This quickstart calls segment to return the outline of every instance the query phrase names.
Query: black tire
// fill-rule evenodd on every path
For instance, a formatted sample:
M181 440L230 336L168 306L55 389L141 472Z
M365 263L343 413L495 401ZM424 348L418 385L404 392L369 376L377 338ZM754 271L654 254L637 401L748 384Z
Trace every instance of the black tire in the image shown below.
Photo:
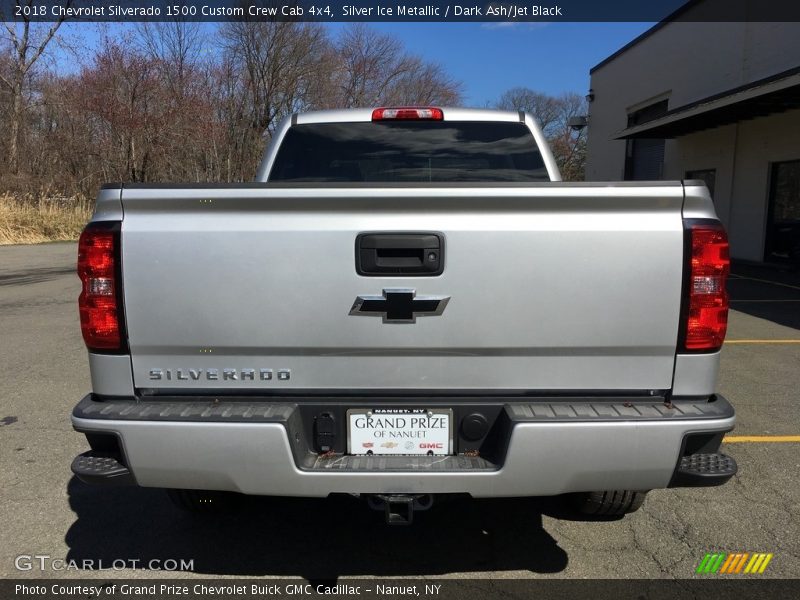
M592 492L575 495L573 500L575 509L582 514L601 517L621 516L635 512L643 505L647 492L645 491L615 490Z
M230 509L235 500L238 495L226 492L186 489L168 489L167 494L174 505L178 508L186 512L195 513L216 513L225 512Z
M800 265L800 240L794 244L790 250L789 255L790 260L797 265Z

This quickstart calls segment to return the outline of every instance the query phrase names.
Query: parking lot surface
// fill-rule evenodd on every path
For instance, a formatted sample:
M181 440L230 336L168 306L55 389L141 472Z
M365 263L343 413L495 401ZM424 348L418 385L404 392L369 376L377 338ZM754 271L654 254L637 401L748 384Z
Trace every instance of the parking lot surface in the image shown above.
M651 493L642 510L621 520L600 522L565 519L557 499L524 499L444 502L419 515L411 528L386 528L379 513L370 512L355 498L322 500L253 499L234 514L199 520L175 510L161 490L89 487L73 478L68 467L74 456L88 448L82 435L72 432L69 416L73 406L90 388L87 360L78 325L76 300L80 285L74 273L75 244L0 247L0 498L3 515L0 573L4 577L109 577L105 570L17 570L19 555L34 555L106 565L121 559L136 567L116 572L115 577L295 576L314 579L360 576L429 576L497 578L560 577L603 578L691 578L706 552L769 552L775 555L762 577L800 577L800 443L778 439L800 435L800 277L795 273L752 267L736 267L730 282L732 302L728 340L723 350L719 390L737 407L737 428L723 448L739 462L740 474L722 488L661 490ZM193 560L193 567L173 574L155 569L167 559Z

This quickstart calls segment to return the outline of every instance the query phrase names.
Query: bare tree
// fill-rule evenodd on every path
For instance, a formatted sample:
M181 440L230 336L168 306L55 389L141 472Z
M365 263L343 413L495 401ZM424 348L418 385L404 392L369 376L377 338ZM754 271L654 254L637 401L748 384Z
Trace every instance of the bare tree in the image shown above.
M574 130L569 124L571 118L586 115L589 110L584 97L576 93L567 93L557 96L551 96L525 87L515 87L503 93L494 106L508 110L523 110L536 118L552 150L561 171L563 179L569 181L582 180L584 176L586 149L586 134L585 129Z
M201 59L206 43L201 23L176 20L168 22L144 22L139 24L138 31L139 43L146 54L159 61L163 68L165 77L169 80L175 94L182 93L187 77L197 66Z
M455 106L461 104L462 94L462 84L449 76L440 65L423 61L420 57L412 56L409 60L411 67L408 71L396 79L388 89L382 103L386 104L407 105L433 105Z
M316 80L322 76L319 67L328 48L328 41L323 28L317 24L290 22L230 22L223 25L221 31L225 55L239 80L241 93L245 94L249 102L251 125L260 132L272 130L279 118L296 110L306 108L313 103L312 91Z
M522 110L531 115L536 119L546 136L554 134L554 130L560 130L559 120L560 112L559 102L557 98L548 95L525 87L516 87L508 90L502 94L496 104L497 108L508 110Z
M158 62L134 51L132 47L109 43L97 56L93 65L82 71L78 85L73 87L73 103L81 108L92 124L92 131L99 149L103 152L107 179L116 180L147 181L156 165L163 159L163 142L166 130L172 122L173 112L170 108L164 82L160 77Z
M588 112L588 106L584 96L573 92L563 94L557 98L559 110L557 120L559 127L550 137L551 146L559 166L563 179L567 181L574 181L583 180L585 175L586 149L586 128L574 129L568 124L573 117L585 116Z
M292 22L230 22L221 26L220 35L222 44L221 63L217 69L220 107L224 111L221 117L228 135L230 169L228 177L235 179L250 177L255 171L264 142L264 133L269 136L282 118L295 112L317 106L327 83L327 74L330 69L330 45L324 28L317 24Z
M32 24L30 17L23 14L19 23L4 22L3 26L7 37L5 41L11 46L10 69L7 74L0 74L0 80L7 88L12 98L12 105L8 138L8 168L12 174L18 174L19 168L20 140L22 133L26 105L25 98L25 88L36 64L42 57L64 21L63 17L46 27ZM29 0L24 4L29 8L33 6L35 0Z
M330 100L339 107L374 106L382 104L426 104L430 103L457 104L461 98L461 84L450 78L439 65L427 62L407 52L400 41L391 35L381 33L359 22L347 28L336 43L336 69L333 73L333 86L336 92Z
M141 23L137 31L137 44L143 55L152 60L159 74L162 100L172 116L161 133L165 149L164 162L158 169L171 179L180 177L198 182L211 177L212 157L216 149L216 140L211 130L216 129L212 114L213 74L212 57L202 23L175 20L167 22Z
M353 24L341 36L336 48L338 56L338 69L334 76L339 92L337 103L343 107L368 106L379 104L384 97L389 86L401 76L408 73L412 69L411 61L406 57L401 44L396 38L378 32L363 24Z
M91 196L102 181L241 181L253 177L266 140L282 118L300 110L360 105L396 104L458 104L462 88L441 66L409 53L399 40L356 25L334 40L321 25L297 22L229 23L219 26L217 35L208 35L208 25L178 22L141 25L101 37L101 43L85 40L54 23L45 25L23 21L0 28L0 148L0 152L24 177L10 175L12 168L0 170L2 191ZM80 55L80 71L59 72L63 62L53 60L55 45Z

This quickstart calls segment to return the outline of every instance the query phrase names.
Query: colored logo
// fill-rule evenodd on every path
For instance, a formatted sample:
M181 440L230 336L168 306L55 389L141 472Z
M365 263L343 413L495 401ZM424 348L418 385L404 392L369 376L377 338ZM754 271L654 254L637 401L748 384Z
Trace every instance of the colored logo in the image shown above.
M773 553L729 553L720 552L716 553L706 553L696 570L696 574L760 574L765 572L767 566L773 557Z

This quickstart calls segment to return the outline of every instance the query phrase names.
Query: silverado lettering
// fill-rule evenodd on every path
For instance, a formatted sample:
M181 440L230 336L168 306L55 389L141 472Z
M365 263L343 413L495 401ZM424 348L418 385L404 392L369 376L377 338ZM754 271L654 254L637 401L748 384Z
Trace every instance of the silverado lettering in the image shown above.
M149 370L148 378L152 381L197 381L203 379L210 381L219 381L221 376L223 381L272 381L274 369L250 369L246 368L242 369L227 368L219 369L215 368L203 369L168 369L154 368ZM290 380L290 370L280 368L277 372L280 380Z

